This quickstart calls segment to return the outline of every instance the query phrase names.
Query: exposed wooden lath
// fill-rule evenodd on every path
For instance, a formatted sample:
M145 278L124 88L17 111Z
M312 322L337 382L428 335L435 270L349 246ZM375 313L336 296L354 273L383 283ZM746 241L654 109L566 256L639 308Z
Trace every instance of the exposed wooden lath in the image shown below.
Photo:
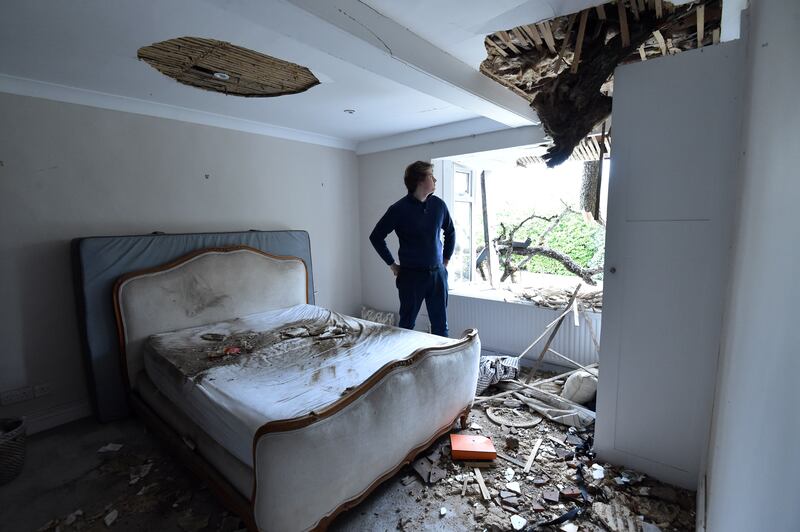
M486 37L487 59L482 62L479 71L528 100L539 116L546 133L554 140L553 147L544 157L551 167L569 158L572 148L610 114L614 67L618 65L676 53L718 43L722 0L699 0L693 4L677 6L663 0L619 0L605 5L491 34Z
M222 41L193 37L182 37L159 42L139 49L137 56L164 74L184 84L225 94L248 97L271 97L302 92L320 83L308 68Z
M580 161L584 162L591 161L596 161L600 159L600 144L601 134L592 134L583 139L575 148L567 160L572 161ZM535 165L546 164L546 160L541 156L525 156L517 159L516 164L517 166L526 168ZM609 134L605 135L605 149L603 154L603 158L608 158L611 150L611 139Z

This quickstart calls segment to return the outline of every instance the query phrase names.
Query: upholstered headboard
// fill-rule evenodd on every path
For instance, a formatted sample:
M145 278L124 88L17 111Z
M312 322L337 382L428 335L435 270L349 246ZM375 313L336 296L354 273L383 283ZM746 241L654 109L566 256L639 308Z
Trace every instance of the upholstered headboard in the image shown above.
M114 292L115 309L120 337L120 351L123 358L122 367L130 388L134 387L138 374L143 368L143 344L150 335L233 319L251 314L308 302L307 273L306 265L300 258L271 255L250 247L234 247L199 250L163 266L127 274L118 280Z
M273 255L299 257L305 262L308 272L307 288L309 303L314 303L314 285L310 238L307 232L297 230L263 231L250 230L237 232L168 234L160 233L141 235L107 236L80 238L72 241L73 268L80 329L90 394L97 418L103 422L123 418L129 414L126 383L123 378L124 370L120 364L119 343L113 301L113 290L116 281L125 274L170 263L192 252L202 249L245 245Z

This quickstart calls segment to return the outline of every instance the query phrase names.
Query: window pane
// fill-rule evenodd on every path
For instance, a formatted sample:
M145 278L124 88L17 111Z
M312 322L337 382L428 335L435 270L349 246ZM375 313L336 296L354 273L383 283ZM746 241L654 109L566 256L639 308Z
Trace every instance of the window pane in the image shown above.
M471 196L471 192L470 181L471 174L468 172L460 171L456 170L454 177L454 191L457 196L462 195Z
M472 231L472 206L471 202L455 201L454 205L453 220L456 232L456 245L449 269L452 282L467 282L471 280L472 264L472 243L471 239Z

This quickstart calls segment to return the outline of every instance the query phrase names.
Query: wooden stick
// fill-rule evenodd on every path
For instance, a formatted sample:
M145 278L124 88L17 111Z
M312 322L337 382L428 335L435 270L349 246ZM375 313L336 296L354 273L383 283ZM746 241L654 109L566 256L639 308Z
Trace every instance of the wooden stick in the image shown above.
M628 26L626 10L624 3L624 0L617 0L617 4L619 17L620 27L620 33L623 47L626 48L630 45L630 36Z
M647 59L645 51L644 44L642 44L638 49L639 54L642 61L646 61Z
M607 19L604 7L605 6L601 4L601 5L596 6L596 11L598 16L600 20L605 20Z
M503 57L508 57L508 56L507 52L500 47L496 42L488 36L487 36L485 40L485 42L487 42L492 45L494 49L500 53Z
M465 495L466 491L469 481L469 476L467 475L465 475L464 481L462 486L461 495L463 497Z
M474 472L480 488L482 496L483 496L484 500L490 500L490 495L483 478L481 472L479 468L475 467Z
M639 11L636 0L630 0L631 11L634 17L635 21L639 22ZM623 1L624 3L624 0L617 0L619 1Z
M497 457L509 462L510 463L519 467L524 467L523 463L505 454L498 451L499 452L496 452Z
M497 31L496 34L507 48L513 52L518 54L522 52L513 44L509 35L504 31Z
M531 44L528 39L527 36L522 33L519 28L514 27L511 31L511 32L522 44L527 45Z
M701 4L696 8L697 20L697 45L698 49L703 47L704 32L704 11L705 5Z
M547 438L556 443L569 449L571 449L571 447L567 444L551 435L548 435Z
M555 47L555 43L549 21L544 21L546 22L540 23L539 28L543 36L544 40L547 45L548 49L554 54L558 53Z
M594 375L587 367L583 366L575 361L551 348L547 349L555 355L564 360L568 362L582 370L587 371L589 374Z
M532 38L535 45L537 49L540 49L543 44L542 39L540 35L538 30L534 24L530 24L528 25L522 26L523 30Z
M661 19L663 15L662 6L662 0L655 0L655 6L656 18Z
M667 55L667 47L663 36L659 30L654 30L653 35L655 38L661 51L662 55Z
M576 300L573 304L572 308L573 314L573 322L575 327L579 327L578 305L578 301Z
M712 30L712 44L719 44L720 40L720 28L716 28Z
M569 376L578 371L581 371L578 369L573 370L548 378L535 381L531 384L526 386L519 382L513 381L517 384L524 387L535 388L540 385L545 384L559 380ZM518 392L519 388L512 390L507 390L491 396L481 397L480 396L475 398L474 403L477 404L488 401L503 398ZM598 367L599 363L594 363L586 366L586 369L592 369Z
M589 10L585 8L581 13L578 32L571 70L572 73L576 73L578 70L585 32Z
M582 312L585 321L588 327L594 346L599 354L600 349L600 345L595 333L593 326L586 310L584 309Z
M529 383L532 377L538 369L543 359L562 323L565 315L561 317L554 327L542 351L527 377L525 383ZM569 308L574 303L581 286L581 282L577 286L570 299L567 306Z
M538 438L530 455L529 456L527 461L523 469L523 473L528 473L530 470L535 459L539 449L543 441L543 438Z

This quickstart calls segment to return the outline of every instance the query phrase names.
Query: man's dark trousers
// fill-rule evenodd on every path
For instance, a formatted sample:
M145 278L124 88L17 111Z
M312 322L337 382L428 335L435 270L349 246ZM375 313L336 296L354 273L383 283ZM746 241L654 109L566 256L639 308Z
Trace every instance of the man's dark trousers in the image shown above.
M425 301L431 326L431 332L437 335L447 337L449 333L446 312L448 292L447 271L443 265L427 268L408 268L401 266L396 281L400 299L399 324L400 328L413 329L423 300Z

